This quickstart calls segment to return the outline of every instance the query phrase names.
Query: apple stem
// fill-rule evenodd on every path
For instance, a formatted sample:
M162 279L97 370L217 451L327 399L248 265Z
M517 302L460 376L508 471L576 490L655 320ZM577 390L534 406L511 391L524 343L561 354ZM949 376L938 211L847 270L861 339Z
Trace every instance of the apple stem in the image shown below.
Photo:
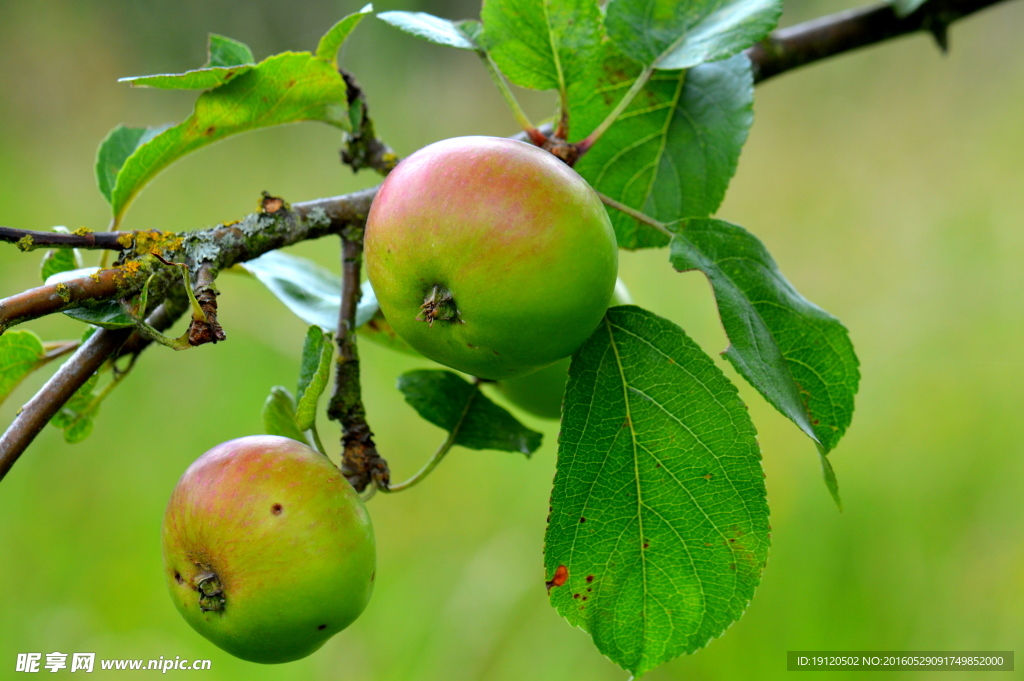
M517 122L535 145L540 146L547 141L547 137L535 127L508 86L504 77L488 53L483 50L476 51L489 74L511 111Z
M381 487L380 491L389 493L407 490L426 478L432 471L443 459L454 444L457 429L452 431L442 444L438 448L424 466L410 478L403 482L385 487Z
M422 468L410 478L401 483L379 488L383 492L397 492L411 488L429 475L444 458L456 442L458 436L477 397L480 393L479 386L482 380L474 379L474 388L465 404L458 420L446 438Z
M311 438L316 450L326 457L327 457L326 450L320 438L315 421L307 433L307 438Z

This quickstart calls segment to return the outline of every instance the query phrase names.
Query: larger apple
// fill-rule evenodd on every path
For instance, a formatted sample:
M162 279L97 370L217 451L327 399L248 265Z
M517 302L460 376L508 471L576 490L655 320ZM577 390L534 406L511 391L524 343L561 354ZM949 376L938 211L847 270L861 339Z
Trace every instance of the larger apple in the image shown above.
M370 599L375 573L375 543L370 520L362 501L341 473L325 456L294 440L272 436L251 436L222 443L204 454L187 469L172 494L164 519L163 546L166 579L176 608L194 629L223 649L243 659L263 663L287 662L309 655L358 617Z
M423 355L445 365L479 377L498 380L535 371L570 355L591 335L607 308L617 277L617 245L609 217L597 194L577 173L549 153L528 144L504 138L462 137L431 144L402 161L385 180L370 209L365 234L365 259L368 276L385 317L400 337Z

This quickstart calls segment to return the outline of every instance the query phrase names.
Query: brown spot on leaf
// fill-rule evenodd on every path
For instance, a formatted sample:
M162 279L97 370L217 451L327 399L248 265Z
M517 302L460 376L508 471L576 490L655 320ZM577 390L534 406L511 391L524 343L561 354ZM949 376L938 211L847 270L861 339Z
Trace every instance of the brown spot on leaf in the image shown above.
M318 630L322 630L326 629L327 625L326 624L322 624L318 626Z
M594 575L588 575L586 578L586 582L588 583L592 583L594 579Z
M555 587L559 587L565 584L569 576L567 568L563 565L560 565L556 570L551 580L546 583L548 591Z
M649 543L644 543L643 546L644 550L645 549L649 548Z
M212 136L216 131L216 126L215 126L210 125L207 129L205 129L203 134L206 136Z
M708 473L703 476L702 477L707 480L711 480L713 478L713 474L709 473Z
M273 515L280 515L283 511L283 507L280 503L276 503L271 506L271 511Z
M581 517L579 521L580 523L584 523L586 521L585 517Z
M578 599L580 596L580 594L579 593L575 593L573 596L574 599Z
M730 569L734 571L736 570L736 565L737 564L733 563L731 564L730 565Z

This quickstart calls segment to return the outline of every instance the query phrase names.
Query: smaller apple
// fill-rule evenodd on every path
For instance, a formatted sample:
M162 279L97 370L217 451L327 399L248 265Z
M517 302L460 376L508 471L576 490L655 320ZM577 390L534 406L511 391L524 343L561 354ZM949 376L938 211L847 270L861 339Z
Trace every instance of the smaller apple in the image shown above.
M294 440L273 436L251 436L224 442L204 454L187 469L174 490L166 511L163 528L164 571L171 596L180 613L194 629L227 652L252 662L277 663L292 661L311 654L360 615L370 598L375 574L375 542L369 516L361 499L339 470L324 455Z

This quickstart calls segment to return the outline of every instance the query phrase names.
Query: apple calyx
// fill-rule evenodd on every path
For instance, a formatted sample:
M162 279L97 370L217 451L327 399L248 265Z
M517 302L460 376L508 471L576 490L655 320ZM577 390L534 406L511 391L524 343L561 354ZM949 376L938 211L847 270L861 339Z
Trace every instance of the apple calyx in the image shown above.
M202 612L221 611L225 610L226 600L218 575L211 571L204 571L195 576L195 580L196 588L199 593L199 607Z
M431 327L435 321L447 321L465 323L459 317L459 313L451 292L442 285L435 284L424 300L419 315L415 318L420 321L426 321Z

